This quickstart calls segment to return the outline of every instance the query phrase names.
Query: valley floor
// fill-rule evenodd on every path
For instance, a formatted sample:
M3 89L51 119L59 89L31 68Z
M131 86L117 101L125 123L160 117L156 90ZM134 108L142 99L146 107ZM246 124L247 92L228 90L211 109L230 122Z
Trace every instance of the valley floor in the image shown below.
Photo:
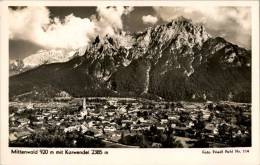
M230 102L178 102L156 101L137 98L117 98L94 97L90 98L74 98L69 100L46 102L10 102L9 107L9 147L74 147L83 148L88 147L129 148L182 148L235 147L247 147L251 146L251 104Z

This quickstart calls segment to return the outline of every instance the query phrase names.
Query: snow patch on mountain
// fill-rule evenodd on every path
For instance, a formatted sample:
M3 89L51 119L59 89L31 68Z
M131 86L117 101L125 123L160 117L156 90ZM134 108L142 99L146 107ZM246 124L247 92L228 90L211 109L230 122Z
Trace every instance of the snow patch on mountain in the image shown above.
M81 48L73 50L69 49L60 49L44 50L40 50L36 53L29 56L23 59L24 66L27 67L35 67L39 66L43 64L48 64L55 63L66 62L73 58L75 56L81 56L85 53L86 47L81 47Z
M31 55L23 59L24 65L26 66L35 67L44 64L54 63L61 62L65 62L69 60L75 53L74 51L66 52L65 51L60 49L61 50L40 50L34 54Z
M38 51L34 54L28 56L22 60L20 59L11 59L9 62L9 74L12 75L18 74L34 68L44 64L59 63L66 62L70 60L76 56L80 56L84 55L87 48L87 46L86 46L75 49L60 49L44 50L40 50Z

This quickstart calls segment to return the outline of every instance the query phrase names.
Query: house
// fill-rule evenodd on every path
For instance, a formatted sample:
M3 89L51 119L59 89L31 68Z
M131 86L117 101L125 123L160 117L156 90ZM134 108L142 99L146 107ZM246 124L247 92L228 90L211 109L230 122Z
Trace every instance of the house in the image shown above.
M22 127L23 126L26 125L30 123L30 120L26 118L20 118L22 119L18 119L18 121Z
M44 118L44 116L40 115L36 115L36 119L39 120L43 120Z
M121 134L119 133L113 133L111 137L110 138L111 141L118 142L121 138Z
M120 107L119 110L120 113L122 114L127 112L127 110L125 106L124 107Z
M43 121L35 121L31 124L36 125L42 125L43 123Z
M108 116L112 116L116 113L114 112L107 112L108 114Z
M161 119L161 124L167 124L168 122L168 120L166 119Z
M75 125L77 126L71 126L67 128L64 129L65 134L67 132L79 131L81 127L80 125Z
M159 148L163 145L161 143L157 143L153 142L152 144L152 148Z
M19 108L17 112L18 114L24 112L25 110L25 108L21 108L20 110Z
M98 133L93 136L96 137L100 139L105 139L107 137L101 132Z
M116 131L116 128L113 126L105 126L104 131L107 132L112 132Z
M140 117L139 120L141 123L146 123L148 121L146 120L142 117Z
M28 131L23 131L21 132L17 132L16 136L17 136L18 139L24 139L28 137L28 136L32 134Z
M82 131L80 132L85 133L87 130L88 132L88 129L85 125L81 124L81 129Z
M209 133L213 133L214 132L215 126L212 124L206 124L205 129L206 132Z
M141 131L143 129L141 127L137 126L132 126L129 128L133 131Z
M188 125L189 128L191 128L195 125L194 124L191 120Z
M157 130L162 131L166 130L164 129L166 128L162 126L158 126L157 129Z
M109 124L110 122L106 120L102 120L102 124Z
M134 123L130 120L123 120L120 122L125 123L130 123L128 124Z
M168 116L168 120L176 120L179 119L175 116Z
M17 119L13 116L10 116L9 121L15 122L14 121Z
M106 118L104 116L100 116L98 117L100 120L104 120Z
M9 139L10 141L14 141L18 139L24 139L31 135L32 134L28 131L23 130L21 131L14 132L9 135Z
M30 103L25 107L28 109L33 109L34 107L35 106L31 103Z
M9 136L9 141L12 142L17 140L18 138L16 136L16 132L12 132L14 133L10 133Z
M95 125L95 121L89 121L91 122L87 122L89 123L87 124L89 128L93 127Z
M103 134L102 130L95 128L97 127L94 127L90 128L87 130L93 132L95 137L99 135L100 133L102 135Z
M42 112L43 116L47 117L51 114L48 112L44 112L43 114Z
M203 119L205 119L205 120L209 118L210 114L208 113L203 113Z
M176 126L175 122L174 124L173 122L171 125L171 128L175 128Z
M91 109L88 108L86 109L82 109L82 111L80 113L81 117L84 117L89 115L89 110Z

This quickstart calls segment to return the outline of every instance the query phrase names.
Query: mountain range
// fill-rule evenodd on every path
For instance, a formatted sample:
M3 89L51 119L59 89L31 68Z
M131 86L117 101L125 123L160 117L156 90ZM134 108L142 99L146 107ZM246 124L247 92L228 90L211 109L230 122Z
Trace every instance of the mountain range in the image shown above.
M206 30L202 24L195 24L189 19L183 17L179 17L166 24L158 25L146 29L142 32L137 32L133 34L126 34L129 39L128 47L120 44L120 38L107 35L105 37L97 36L87 48L84 54L80 56L74 55L67 61L52 62L39 64L37 67L9 77L9 89L10 101L21 95L31 98L34 92L34 96L39 93L46 98L54 97L57 92L64 91L75 97L92 96L144 97L150 99L185 100L189 101L210 100L230 100L240 102L251 102L251 51L231 43L220 37L212 37Z
M11 76L14 75L19 74L26 71L37 67L44 64L57 63L66 62L75 57L76 56L80 56L84 54L86 49L87 48L83 47L76 50L57 49L47 50L40 50L38 51L34 54L32 54L22 60L20 59L10 60L9 63L9 73Z

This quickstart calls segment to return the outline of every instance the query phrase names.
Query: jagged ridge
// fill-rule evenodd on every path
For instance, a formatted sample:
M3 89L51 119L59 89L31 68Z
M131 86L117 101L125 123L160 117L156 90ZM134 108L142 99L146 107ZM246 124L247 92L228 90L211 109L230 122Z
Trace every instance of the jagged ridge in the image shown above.
M150 94L173 100L198 100L207 98L213 100L225 100L229 99L237 101L251 101L251 52L230 43L219 37L213 38L207 33L202 25L193 24L192 21L182 17L174 20L166 24L148 28L143 32L130 36L131 44L127 47L120 45L120 40L111 36L107 36L104 38L97 37L82 57L77 57L68 62L64 63L45 65L35 69L10 78L10 96L12 97L21 93L30 91L33 86L40 86L50 85L58 89L66 91L75 96L106 96L110 95L125 96L137 96ZM46 75L40 77L37 75Z

